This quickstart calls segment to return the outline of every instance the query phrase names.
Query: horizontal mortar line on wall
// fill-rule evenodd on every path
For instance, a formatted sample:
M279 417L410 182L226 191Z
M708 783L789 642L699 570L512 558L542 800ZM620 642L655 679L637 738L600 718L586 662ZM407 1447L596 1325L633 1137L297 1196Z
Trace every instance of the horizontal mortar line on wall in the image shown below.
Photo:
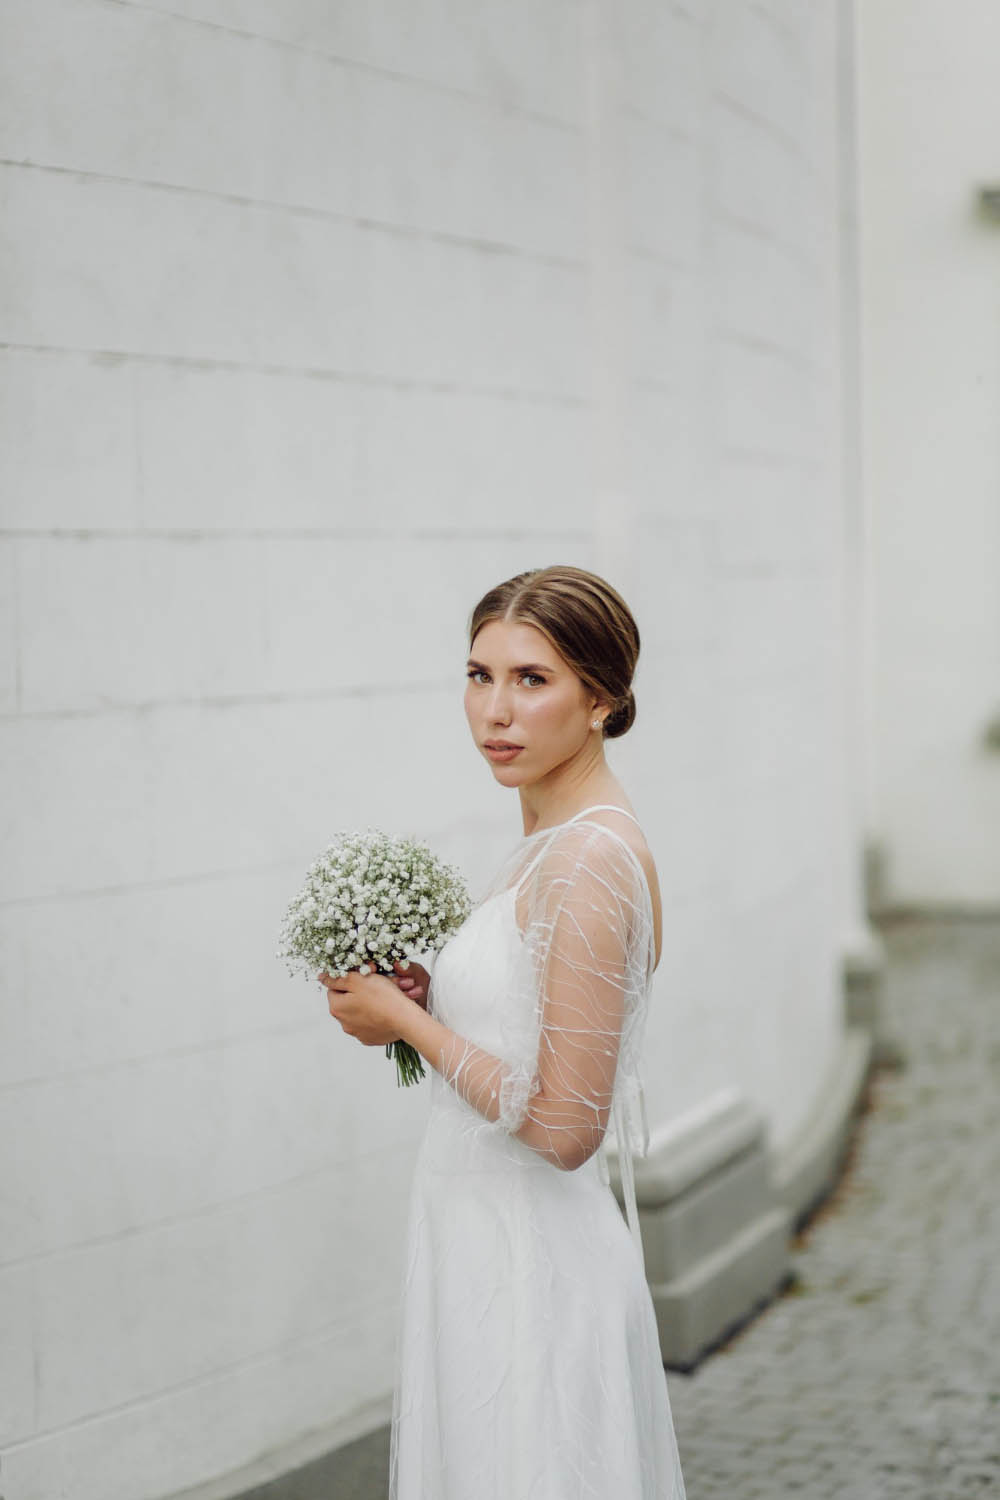
M671 12L680 22L688 24L695 30L707 29L703 16L704 6L697 0L673 0L669 7Z
M537 542L560 541L586 542L592 539L592 530L584 528L527 528L523 527L463 528L449 527L415 527L410 534L415 538L439 541L514 541L533 545Z
M25 1437L4 1442L3 1454L30 1449L35 1443L83 1429L95 1423L103 1423L110 1417L148 1408L160 1400L189 1391L212 1387L220 1378L228 1380L233 1373L272 1363L276 1360L283 1362L297 1350L324 1343L334 1336L351 1332L382 1316L391 1317L396 1324L399 1309L398 1294L391 1294L389 1298L359 1303L352 1300L350 1317L333 1319L281 1344L236 1359L225 1365L189 1377L51 1427L38 1427Z
M100 900L111 897L144 895L158 891L207 884L227 883L236 880L248 880L282 871L294 871L307 866L313 855L302 857L284 857L279 860L262 862L254 865L186 873L182 875L134 879L129 882L25 896L0 898L0 910Z
M76 540L81 542L100 541L162 541L182 544L257 540L270 543L284 541L369 541L384 545L388 541L432 540L441 542L544 541L587 541L591 531L577 528L526 529L521 527L402 527L389 530L372 526L360 527L217 528L211 529L178 526L173 528L155 527L53 527L0 528L0 541Z
M801 57L802 51L801 38L792 26L776 14L772 7L761 0L749 0L749 9L771 25L773 29L783 37L797 57Z
M53 527L0 528L0 541L74 540L83 542L98 541L172 541L180 544L210 542L225 543L232 540L291 541L376 541L384 544L390 534L386 530L371 526L349 527L230 528L160 527ZM391 539L408 539L417 533L400 529L391 531Z
M130 363L172 367L207 373L245 374L318 380L376 390L461 395L509 401L532 405L588 409L591 404L589 398L573 394L519 389L514 387L481 385L452 381L408 379L378 373L238 360L160 352L154 353L128 349L91 348L19 341L0 341L0 352L35 354L43 356L82 358L96 364L113 367Z
M481 254L510 256L536 264L545 264L583 274L588 264L580 258L525 249L512 243L487 239L481 236L415 227L308 205L255 198L245 195L153 179L138 179L107 172L29 160L0 157L0 168L73 178L89 183L96 182L122 187L203 199L261 211L317 220L405 239L435 243L474 251Z
M721 343L749 350L774 357L811 375L817 375L819 371L815 361L802 353L779 342L759 335L749 334L737 330L720 327L715 331Z
M288 1037L315 1032L323 1023L324 1017L320 1011L318 1019L310 1019L306 1014L300 1021L259 1027L225 1036L210 1037L203 1040L165 1048L159 1051L135 1054L38 1075L16 1078L0 1082L0 1097L27 1091L125 1072L132 1072L160 1062L223 1052L236 1052L245 1045L252 1045L262 1039ZM300 976L286 975L286 981L290 984ZM307 982L304 978L296 987L303 988ZM316 996L322 1002L323 997L317 987Z
M767 245L799 268L807 272L817 282L820 278L820 268L816 261L800 248L775 236L773 227L735 213L721 205L717 205L712 213L717 223L753 238Z
M661 249L633 242L629 242L624 245L625 252L634 258L688 275L692 274L698 269L695 261L686 261L681 257Z
M495 100L474 90L409 73L288 39L177 12L166 6L144 3L140 0L77 0L84 4L100 4L162 16L188 26L232 36L251 43L320 59L334 66L391 80L407 86L459 99L526 119L555 130L576 136L584 132L581 124L506 100Z
M315 856L315 848L298 855L236 867L188 872L180 875L133 879L128 882L24 896L0 898L0 910L61 905L123 897L136 897L168 890L252 880L282 872L298 872L305 869ZM440 691L451 692L456 684L451 682L441 686Z
M348 1166L353 1170L358 1163L382 1159L399 1148L392 1139L379 1147L352 1151L347 1155L301 1171L279 1181L233 1194L173 1215L152 1219L140 1224L125 1226L112 1232L98 1234L53 1248L40 1250L8 1259L0 1259L0 1272L68 1257L103 1246L109 1246L155 1234L176 1226L208 1221L228 1214L233 1208L280 1196L290 1189L336 1175Z
M807 580L828 579L831 575L831 567L827 558L821 555L813 557L807 554L784 556L769 560L759 559L751 562L727 561L725 557L717 557L718 576L723 579L770 578L786 584Z
M719 455L725 460L734 460L744 463L767 468L806 470L817 472L825 472L828 466L825 459L817 455L794 454L766 449L760 449L737 445L723 445Z
M770 137L810 175L816 175L816 167L804 153L798 139L768 117L725 89L717 86L713 90L714 98L732 113Z
M626 101L620 108L621 117L638 121L649 126L664 138L674 140L685 145L696 146L698 137L692 131L671 121L656 116L634 103Z
M309 691L226 694L185 695L127 702L113 700L89 707L34 709L0 713L0 724L98 718L107 714L142 715L161 710L188 708L227 710L260 706L284 707L307 703L337 702L344 699L361 698L388 698L403 694L416 694L446 690L453 685L443 679L438 681L415 681L368 684L348 684L335 688Z

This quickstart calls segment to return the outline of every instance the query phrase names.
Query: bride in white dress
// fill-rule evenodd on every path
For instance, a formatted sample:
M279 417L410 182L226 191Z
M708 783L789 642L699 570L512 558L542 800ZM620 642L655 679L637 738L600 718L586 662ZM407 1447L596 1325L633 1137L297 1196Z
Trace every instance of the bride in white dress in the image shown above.
M655 865L622 789L604 759L603 740L625 732L636 714L630 685L639 649L638 629L624 601L603 578L568 565L521 574L487 593L471 615L466 712L472 736L500 785L518 788L524 833L429 973L416 963L395 976L325 976L331 1013L348 1033L370 1046L403 1037L430 1063L431 1108L414 1173L406 1247L390 1452L390 1500L684 1500L685 1494L651 1296L646 1282L630 1164L648 1144L639 1065L661 923ZM608 1183L607 1132L616 1142L628 1223Z

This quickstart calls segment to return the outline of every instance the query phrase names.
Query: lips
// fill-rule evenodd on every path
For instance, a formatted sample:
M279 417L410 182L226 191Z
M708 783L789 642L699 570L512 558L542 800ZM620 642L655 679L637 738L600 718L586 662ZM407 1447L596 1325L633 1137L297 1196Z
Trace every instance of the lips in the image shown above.
M493 764L506 764L512 762L521 752L523 747L510 742L496 741L486 741L483 747L485 753Z

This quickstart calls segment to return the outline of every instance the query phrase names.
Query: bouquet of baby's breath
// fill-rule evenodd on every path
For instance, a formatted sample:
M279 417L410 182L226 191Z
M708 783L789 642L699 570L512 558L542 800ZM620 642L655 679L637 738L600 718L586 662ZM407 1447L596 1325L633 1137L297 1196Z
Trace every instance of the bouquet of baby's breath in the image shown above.
M290 903L281 928L278 956L286 959L290 972L304 971L309 978L324 970L336 978L356 968L362 975L377 970L392 974L395 959L405 968L417 953L439 949L471 912L471 899L460 871L436 857L424 842L370 829L364 833L340 833L308 869L304 886ZM395 1055L398 1084L413 1084L425 1075L419 1052L400 1039L386 1046L387 1057Z

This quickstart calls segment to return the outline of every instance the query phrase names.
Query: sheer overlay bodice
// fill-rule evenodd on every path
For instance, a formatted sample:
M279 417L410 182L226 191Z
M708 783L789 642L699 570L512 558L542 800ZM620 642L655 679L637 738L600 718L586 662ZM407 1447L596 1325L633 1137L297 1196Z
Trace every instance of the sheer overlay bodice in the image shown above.
M645 1280L630 1160L648 1146L639 1061L655 956L651 895L643 866L624 836L589 815L603 810L633 816L611 805L585 809L563 824L528 835L504 861L465 923L441 950L434 966L428 1009L463 1040L444 1072L430 1071L430 1114L415 1169L408 1226L392 1429L390 1500L683 1500L684 1493L650 1293ZM608 1130L616 1140L629 1225L611 1193L605 1152Z

